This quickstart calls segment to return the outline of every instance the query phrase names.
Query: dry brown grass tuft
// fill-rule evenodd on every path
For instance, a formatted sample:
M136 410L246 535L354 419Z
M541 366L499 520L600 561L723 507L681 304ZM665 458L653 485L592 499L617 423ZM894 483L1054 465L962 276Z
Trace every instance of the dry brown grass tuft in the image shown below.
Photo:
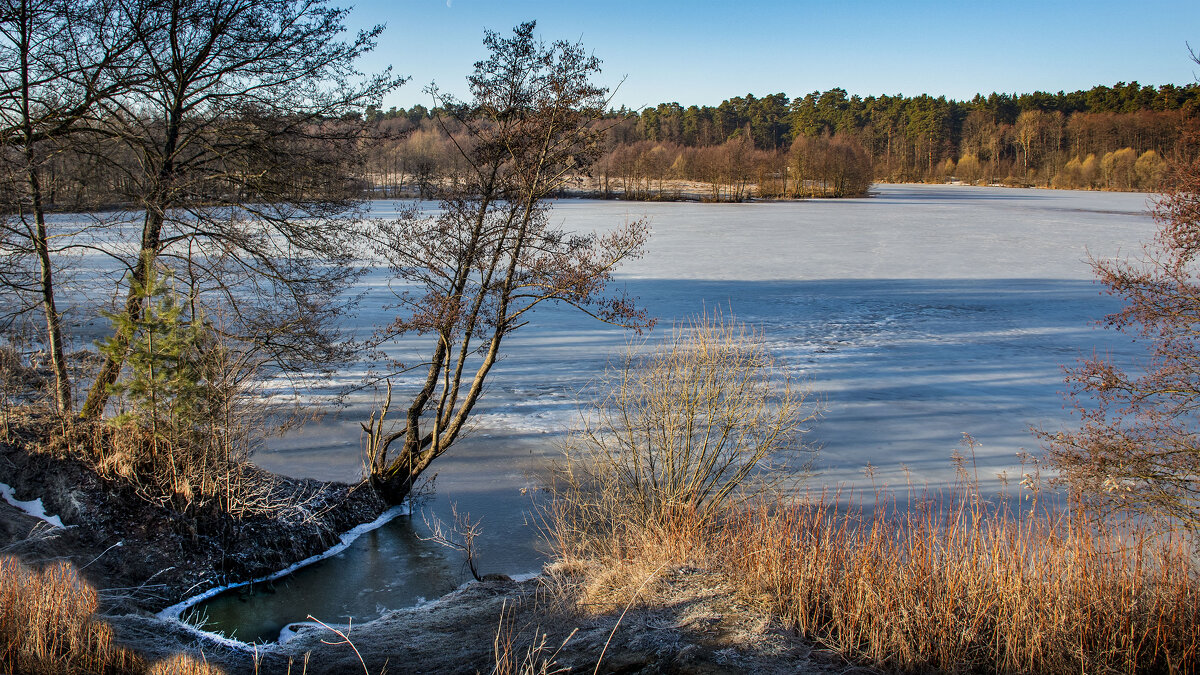
M941 496L915 495L903 505L878 498L874 509L845 505L829 494L794 503L779 497L764 500L721 521L702 526L678 516L676 525L623 519L610 510L603 521L582 522L592 511L581 513L559 499L548 520L560 561L550 569L574 576L584 607L607 612L630 599L648 571L659 565L697 565L722 572L737 592L807 635L857 661L887 668L993 672L1194 672L1200 665L1200 568L1185 541L1155 535L1134 523L1102 524L1087 521L1075 508L1038 506L1020 510L988 504L968 484ZM640 602L654 603L652 586Z
M222 675L223 671L201 659L196 659L190 656L179 654L153 664L147 671L147 675Z
M0 671L33 675L60 675L104 673L151 673L155 675L220 675L220 669L184 656L175 657L148 668L136 654L115 644L111 627L92 616L97 607L97 592L81 580L71 565L57 562L40 571L31 570L13 557L0 556Z
M114 645L111 630L107 625L92 618L98 602L95 591L81 581L72 568L64 563L56 563L41 571L32 571L13 558L0 556L0 639L3 649L0 653L0 671L25 673L63 673L124 672L132 670L137 660L132 654Z
M248 454L238 443L249 443L245 434L238 439L223 433L216 433L203 442L177 438L156 438L149 430L130 422L118 425L78 420L64 434L49 428L47 418L34 416L28 425L40 442L29 449L59 458L72 457L82 461L105 480L131 488L138 497L150 503L184 512L215 509L238 519L264 515L284 519L309 517L308 502L314 497L311 491L296 491L286 479L258 469L247 459Z

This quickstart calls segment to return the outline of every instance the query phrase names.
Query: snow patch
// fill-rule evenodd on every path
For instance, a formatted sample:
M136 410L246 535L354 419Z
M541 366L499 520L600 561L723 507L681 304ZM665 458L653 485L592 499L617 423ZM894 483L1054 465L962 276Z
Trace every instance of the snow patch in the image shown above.
M59 516L47 514L41 498L36 498L29 501L16 500L14 488L4 483L0 483L0 493L8 503L22 511L49 524L57 529L66 529Z
M317 627L319 624L307 621L290 623L284 626L281 630L278 638L277 643L281 645L286 643L295 637L299 633L301 629L309 627Z

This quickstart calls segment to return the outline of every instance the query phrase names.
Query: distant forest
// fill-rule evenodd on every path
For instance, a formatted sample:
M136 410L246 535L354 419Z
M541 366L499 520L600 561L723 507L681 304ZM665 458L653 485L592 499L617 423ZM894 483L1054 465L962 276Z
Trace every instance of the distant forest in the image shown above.
M617 199L739 201L751 198L847 197L865 194L872 182L948 182L1085 189L1153 191L1158 188L1171 158L1196 158L1200 147L1200 85L1145 87L1135 82L1069 93L993 94L961 102L942 97L852 96L837 88L790 100L785 94L736 97L705 107L665 103L638 111L620 109L604 116L603 155L588 171L569 182L563 193ZM356 196L418 196L437 199L465 168L451 136L465 137L454 112L416 105L407 110L366 106L364 113L290 119L286 114L223 113L213 148L188 161L216 161L218 174L272 175L273 159L266 150L246 159L250 165L232 167L220 147L243 138L246 126L292 129L276 136L309 165L338 166L339 179L300 175L292 162L283 175L307 198L352 199ZM41 159L48 205L55 210L80 211L132 203L148 188L139 181L140 157L115 141L114 122L100 118L87 142L61 145ZM188 202L209 202L223 181L185 195Z
M606 152L589 181L579 183L600 196L636 199L678 199L687 181L696 184L702 197L716 201L738 201L751 197L847 196L864 193L871 182L959 182L1082 189L1153 190L1158 187L1170 158L1195 156L1195 132L1200 126L1200 84L1147 86L1132 82L1067 93L991 94L962 101L930 96L850 96L840 87L790 100L784 93L729 98L716 106L683 106L671 102L638 111L621 109L607 116ZM407 110L368 108L365 120L377 135L368 148L367 169L373 183L382 191L416 188L431 197L440 177L452 169L456 154L434 111L418 104Z

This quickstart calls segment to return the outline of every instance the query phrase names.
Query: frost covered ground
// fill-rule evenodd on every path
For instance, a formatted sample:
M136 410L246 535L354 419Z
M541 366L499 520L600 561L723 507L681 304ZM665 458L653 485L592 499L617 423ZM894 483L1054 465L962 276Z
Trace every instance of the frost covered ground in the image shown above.
M948 458L965 431L977 438L979 475L987 481L1002 470L1019 481L1018 451L1038 448L1029 426L1056 428L1071 422L1061 398L1062 366L1095 351L1134 354L1131 344L1091 325L1116 306L1092 281L1087 258L1135 254L1153 232L1146 195L942 186L876 186L872 198L788 203L716 204L563 201L553 213L570 230L604 229L636 217L648 217L654 231L645 257L622 268L619 280L661 320L659 335L675 320L716 308L754 325L820 401L825 413L808 438L821 449L813 486L863 485L867 462L879 468L876 481L903 486L905 466L917 484L940 485L953 475ZM438 463L437 495L425 508L445 518L451 502L483 521L482 572L518 573L538 567L535 530L528 525L529 489L537 486L537 472L576 416L579 393L627 343L629 335L571 311L550 308L506 343L506 357L495 371L473 435ZM360 620L452 590L465 577L454 554L419 538L423 528L419 518L397 520L365 536L337 556L291 578L277 594L207 604L208 615L225 629L239 624L242 637L268 636L280 626L311 614L326 621ZM351 481L360 474L360 422L368 415L370 397L362 394L340 415L272 442L255 460L266 469L292 475ZM386 277L378 272L367 278L369 295L356 324L362 330L386 320L379 307L386 299ZM329 387L358 383L364 368L343 373ZM375 214L385 216L396 206L380 201Z

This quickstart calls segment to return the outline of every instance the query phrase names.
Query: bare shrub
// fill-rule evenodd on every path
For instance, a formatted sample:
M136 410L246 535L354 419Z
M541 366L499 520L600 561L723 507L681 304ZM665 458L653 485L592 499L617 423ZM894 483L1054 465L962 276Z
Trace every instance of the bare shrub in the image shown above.
M1154 240L1146 245L1141 260L1093 260L1092 267L1105 292L1124 301L1122 309L1104 319L1104 325L1131 337L1146 347L1146 355L1136 363L1121 363L1100 354L1067 368L1068 396L1081 420L1077 429L1062 431L1038 430L1049 451L1049 457L1066 482L1084 495L1087 504L1103 515L1122 513L1153 517L1166 526L1187 528L1200 540L1200 432L1197 428L1197 402L1200 391L1200 344L1196 340L1200 316L1200 245L1200 161L1176 164L1171 187L1154 202L1153 214L1159 226Z
M595 385L596 397L582 413L581 426L565 440L565 460L558 473L551 519L574 520L585 530L598 522L613 524L621 522L676 527L688 522L700 527L714 520L732 505L746 501L797 476L801 456L811 451L800 442L806 424L816 418L816 408L766 348L760 334L718 314L701 316L676 326L669 338L646 354L633 345L618 363L611 366ZM789 460L794 464L787 471L772 471Z
M472 520L469 513L459 514L456 501L451 503L453 525L448 525L435 515L431 518L423 512L422 519L430 533L428 537L417 536L424 541L430 541L461 552L465 558L465 563L475 581L482 581L476 565L477 550L475 541L483 532L480 520Z

